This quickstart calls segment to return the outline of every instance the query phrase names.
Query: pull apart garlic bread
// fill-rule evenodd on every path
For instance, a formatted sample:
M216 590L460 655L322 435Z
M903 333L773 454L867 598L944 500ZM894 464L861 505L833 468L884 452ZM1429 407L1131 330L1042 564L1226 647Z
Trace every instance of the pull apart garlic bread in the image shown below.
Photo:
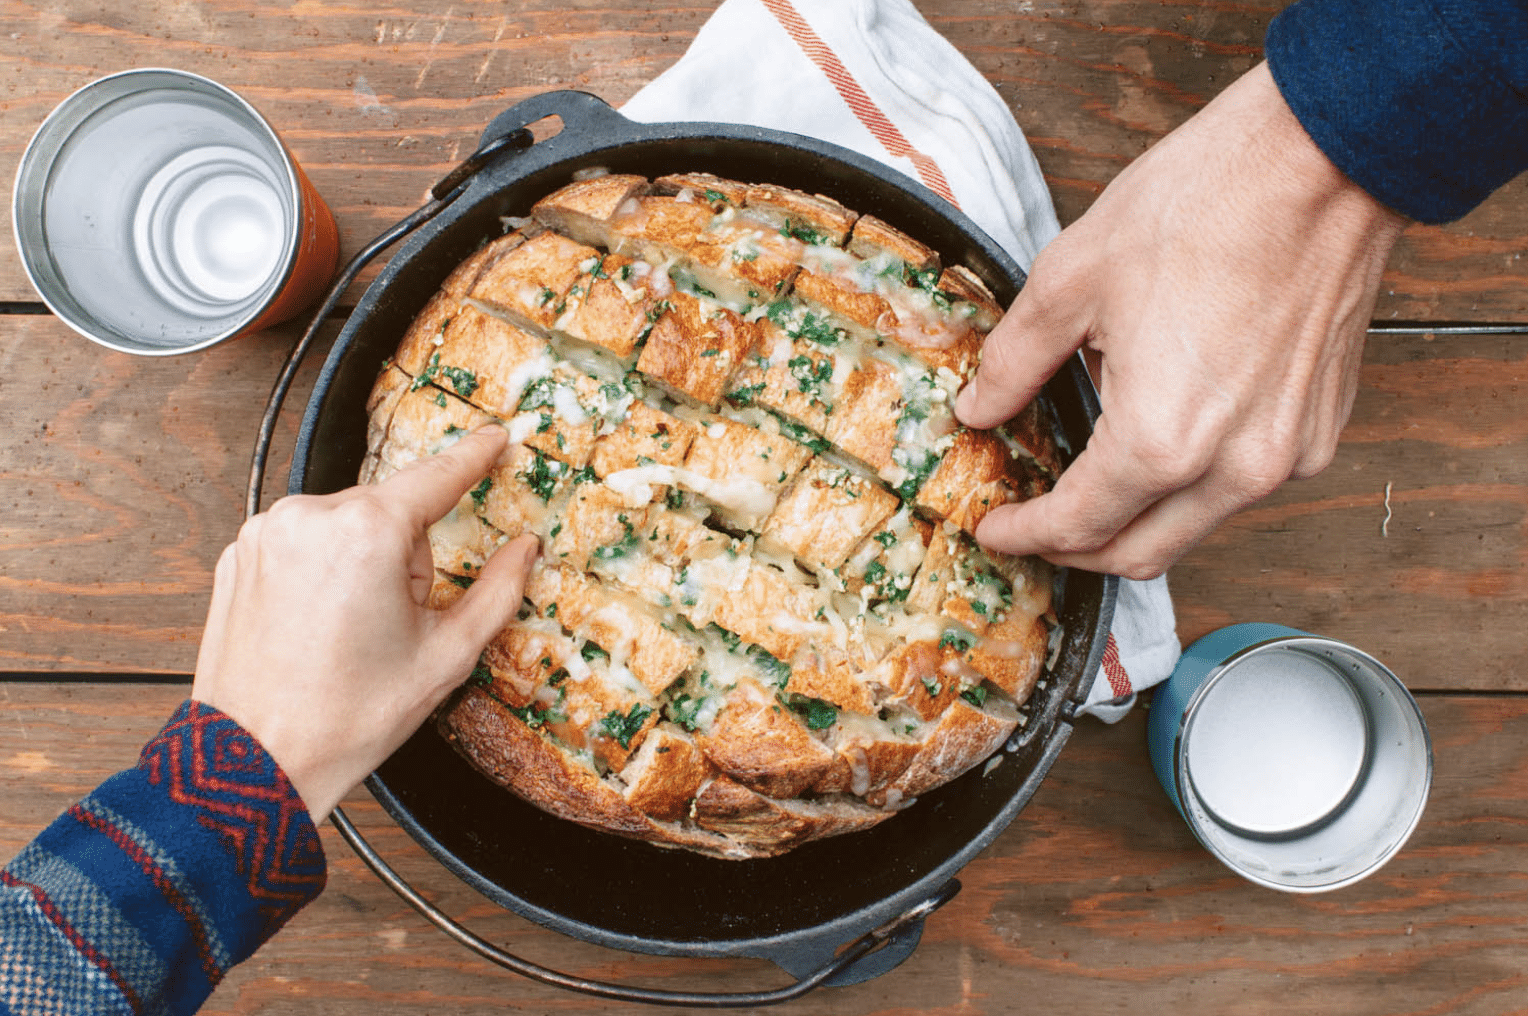
M485 774L545 811L610 832L726 858L773 856L809 840L870 827L989 757L1024 719L1021 708L1042 673L1053 626L1050 571L1042 561L984 553L971 536L986 511L1045 490L1060 468L1054 438L1035 405L997 431L960 428L950 409L1001 309L977 277L885 223L819 196L689 173L656 179L610 174L579 180L551 195L458 267L411 325L373 390L363 482L374 482L487 422L501 422L513 439L504 461L429 533L438 576L431 600L442 607L461 594L497 547L524 531L543 541L521 618L492 641L467 685L439 716L444 735Z

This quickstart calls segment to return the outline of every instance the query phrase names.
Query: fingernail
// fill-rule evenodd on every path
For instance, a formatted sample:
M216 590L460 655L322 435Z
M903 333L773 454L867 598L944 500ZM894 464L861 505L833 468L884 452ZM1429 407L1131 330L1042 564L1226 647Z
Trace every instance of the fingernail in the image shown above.
M958 394L955 404L955 414L961 422L968 422L968 418L976 407L977 403L976 387L978 382L974 379L965 385Z

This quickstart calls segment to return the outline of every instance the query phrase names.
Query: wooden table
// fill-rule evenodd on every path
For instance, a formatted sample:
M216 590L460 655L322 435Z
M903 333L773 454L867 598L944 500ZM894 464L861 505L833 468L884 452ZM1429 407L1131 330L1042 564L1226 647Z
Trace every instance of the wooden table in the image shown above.
M1507 329L1528 319L1528 180L1519 179L1458 224L1406 230L1388 270L1376 315L1382 324L1485 325L1480 334L1382 334L1370 340L1357 406L1333 466L1233 519L1172 573L1184 642L1230 621L1267 619L1346 639L1384 658L1418 693L1435 739L1436 782L1429 810L1407 849L1378 875L1344 892L1304 898L1261 890L1228 873L1196 845L1148 772L1140 710L1114 728L1085 722L1030 807L962 876L965 892L929 921L922 946L900 970L868 984L818 993L787 1008L802 1013L1180 1012L1185 1013L1499 1013L1528 1011L1528 697L1528 540L1528 422L1518 389L1528 378L1528 336ZM186 691L217 552L236 532L256 420L295 325L170 361L116 356L85 342L44 311L7 244L0 245L0 715L0 857L9 857L60 810L131 759ZM418 0L403 6L305 2L262 7L219 0L84 4L55 0L0 0L0 180L10 178L31 131L64 95L99 75L138 65L182 66L236 87L275 123L337 215L346 253L418 203L497 110L548 87L580 87L618 103L678 58L716 0ZM1150 3L1139 0L916 0L921 10L996 84L1031 138L1066 223L1075 220L1121 167L1255 62L1275 1ZM209 1013L603 1012L613 1007L507 976L451 945L375 880L328 829L329 891L216 992ZM642 958L584 946L497 910L442 872L358 793L348 806L402 870L494 942L584 976L716 989L781 982L768 963ZM285 455L296 425L289 414L279 433Z

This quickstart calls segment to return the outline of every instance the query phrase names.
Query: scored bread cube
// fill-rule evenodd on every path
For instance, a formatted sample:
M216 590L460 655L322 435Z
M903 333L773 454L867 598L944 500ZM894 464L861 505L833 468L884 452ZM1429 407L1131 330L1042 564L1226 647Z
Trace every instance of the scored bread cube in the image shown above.
M623 359L631 355L650 323L647 315L654 302L646 284L651 272L638 272L630 258L612 254L591 257L580 266L587 269L569 291L578 294L577 301L570 300L570 310L557 324L558 330L571 338L603 348Z
M468 492L477 505L477 513L497 529L512 537L528 532L545 533L549 516L549 504L565 486L570 470L564 463L549 459L535 450L522 445L512 445L507 451L505 461L495 465L486 478Z
M833 276L802 270L795 279L792 295L802 300L819 313L826 314L833 325L843 328L861 340L873 343L882 335L888 321L895 321L897 316L888 300L878 293L862 291L852 281Z
M486 411L502 417L512 416L528 381L536 372L551 370L552 362L546 341L520 328L470 305L463 305L444 326L422 375L438 386L455 392Z
M814 566L832 571L842 565L856 546L880 526L897 509L898 499L877 484L842 467L815 457L798 476L765 523L761 536L766 543L781 547Z
M1048 649L1050 629L1043 619L1014 611L1003 615L1002 619L988 626L982 638L965 654L964 663L982 679L1001 690L1020 705L1028 699L1041 673Z
M580 643L568 637L555 621L532 617L514 623L501 630L488 644L481 655L481 663L487 667L492 679L491 689L497 697L511 707L524 708L536 700L538 691L549 687L558 680L557 672L582 662L579 655ZM556 692L546 698L555 699Z
M756 561L750 563L741 589L719 600L711 617L715 624L762 648L781 661L789 663L809 634L826 626L812 619L815 610L809 590L786 576L779 568Z
M493 417L461 399L421 382L417 378L397 398L380 458L383 463L398 470L411 462L443 451L472 430L495 421Z
M842 247L859 214L823 195L810 195L800 191L773 185L749 185L746 191L745 204L750 215L762 219L783 233L805 244Z
M752 530L773 510L780 492L812 456L810 451L782 434L772 434L728 419L716 419L696 434L685 462L688 475L677 478L679 485L695 491L708 501L721 507L724 514L742 528Z
M528 239L485 267L473 284L468 296L491 305L506 314L540 328L552 328L584 294L572 292L585 273L584 266L590 259L599 257L599 251L549 230Z
M651 730L619 774L625 786L624 797L635 808L661 821L677 821L687 816L690 805L704 780L714 770L693 740L672 726L660 725Z
M837 404L841 401L844 386L861 360L859 350L849 344L838 345L840 336L830 331L820 331L825 322L810 313L797 314L784 319L784 326L770 319L759 320L760 340L755 354L745 360L740 370L734 374L725 397L732 406L742 408L755 403L817 433L823 433Z
M470 495L464 495L451 511L428 527L427 534L434 566L440 570L456 576L475 578L495 551L507 541L508 537L477 515Z
M875 806L895 807L966 772L999 749L1018 725L1019 715L1012 703L993 697L982 708L958 698L944 711L934 729L923 739L922 748L903 773L885 787L867 794L866 801Z
M970 537L947 526L934 533L908 595L907 606L908 611L948 617L976 636L982 636L990 625L1006 616L1014 607L1014 584ZM969 640L959 636L954 642L962 645ZM1039 596L1039 590L1028 591Z
M444 281L441 287L411 324L397 351L397 362L413 377L425 369L447 325L463 306L462 302L485 267L525 241L525 234L517 232L498 237L485 244L455 268Z
M708 231L715 214L708 204L693 199L683 200L673 196L649 195L627 203L611 221L612 251L632 255L654 264L697 256L705 263L711 263L717 257L709 248L719 247L717 238Z
M687 191L697 199L711 206L714 211L720 211L724 206L742 207L746 201L748 185L709 174L696 172L660 176L653 181L653 189L655 193L666 195L678 195Z
M897 421L904 405L904 382L897 370L879 359L869 359L845 381L838 403L828 422L826 436L840 451L853 457L878 473L888 470L894 465L893 452L897 443Z
M913 271L938 271L941 262L938 253L874 216L866 214L861 216L855 223L847 248L852 253L864 260L879 258L900 262Z
M584 466L593 452L603 420L602 416L592 412L589 408L605 402L600 382L588 376L559 367L551 374L536 379L527 386L518 403L518 413L509 426L511 437L575 468Z
M877 691L878 697L896 702L910 709L925 721L937 717L958 698L961 690L961 682L943 669L956 649L933 640L915 640L896 647L865 677L868 684Z
M725 307L676 292L668 301L668 309L656 321L637 362L637 369L675 397L693 405L714 408L726 390L728 378L759 341L756 327Z
M412 379L395 364L389 364L379 375L368 397L365 409L367 414L367 450L358 482L362 484L378 482L382 451L396 406L409 389Z
M1047 480L1058 476L1062 468L1059 451L1053 431L1046 423L1038 401L1031 401L1015 417L993 429L994 433L1008 445L1010 453L1017 458L1027 458L1040 475L1039 482L1042 487L1049 487Z
M809 732L790 710L782 707L772 691L745 677L728 696L709 730L696 733L696 742L714 766L744 786L773 798L793 798L814 784L836 761L835 754Z
M983 332L990 332L1002 315L1002 309L984 282L972 271L961 265L952 265L939 275L937 289L957 301L969 303L976 309L969 313L962 308L957 312L969 315L974 326Z
M903 774L922 749L922 740L911 733L898 734L879 725L868 723L849 723L836 726L830 745L845 764L837 772L849 774L848 780L836 785L825 785L822 781L814 788L818 793L833 792L849 792L862 797L886 786Z
M620 662L654 695L660 693L699 657L699 650L662 626L647 610L628 596L603 587L597 581L572 568L544 558L533 571L525 593L543 616L555 618L567 629L590 640Z
M638 401L632 401L625 419L596 440L589 464L601 478L618 471L653 464L672 466L681 466L699 429L696 425Z
M1027 460L1014 456L1002 439L988 431L977 431L962 427L955 432L953 440L928 478L918 490L915 499L916 506L973 534L981 520L994 508L1030 498L1039 492L1035 478L1026 467Z
M440 339L455 316L460 313L463 305L459 297L442 289L434 294L406 331L395 354L395 363L413 378L426 369L431 357L438 349Z
M825 701L850 712L873 716L878 708L873 690L862 675L862 666L835 646L812 643L800 651L792 662L790 675L785 690L789 694L796 694Z
M646 191L649 182L644 177L632 175L606 174L588 179L576 181L543 198L534 205L531 214L538 222L585 244L611 247L610 221L624 205Z
M588 570L595 559L606 561L632 557L644 551L640 545L647 509L629 507L619 493L604 485L578 484L558 517L562 527L548 545L546 551L549 557L579 570Z

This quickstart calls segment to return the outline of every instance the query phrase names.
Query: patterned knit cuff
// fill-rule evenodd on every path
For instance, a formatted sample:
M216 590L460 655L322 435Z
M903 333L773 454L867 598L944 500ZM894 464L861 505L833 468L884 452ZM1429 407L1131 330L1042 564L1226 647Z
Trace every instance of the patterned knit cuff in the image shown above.
M235 956L235 962L242 960L320 893L326 883L326 861L319 836L302 800L288 778L259 742L235 720L210 705L189 699L181 704L164 728L142 749L138 766L151 786L161 789L174 804L193 810L195 822L214 836L232 860L249 905L239 937L251 943L247 953Z

